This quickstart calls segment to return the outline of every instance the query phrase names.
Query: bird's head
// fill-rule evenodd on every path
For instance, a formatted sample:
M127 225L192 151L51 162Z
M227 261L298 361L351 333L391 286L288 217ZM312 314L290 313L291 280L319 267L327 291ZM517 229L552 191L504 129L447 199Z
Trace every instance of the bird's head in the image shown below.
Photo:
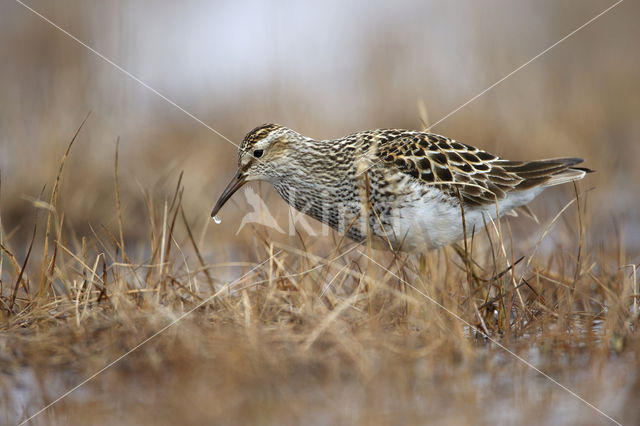
M290 160L292 151L291 140L301 135L285 127L275 124L265 124L252 130L245 136L238 152L238 168L235 174L221 195L212 211L211 216L214 217L225 203L229 200L234 193L247 182L258 180L267 181L273 183L279 179Z

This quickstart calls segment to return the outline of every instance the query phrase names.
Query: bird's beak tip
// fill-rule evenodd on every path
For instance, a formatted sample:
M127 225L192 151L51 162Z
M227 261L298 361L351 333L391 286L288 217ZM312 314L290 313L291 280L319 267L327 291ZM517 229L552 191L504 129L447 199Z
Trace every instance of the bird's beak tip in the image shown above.
M235 192L246 183L246 178L240 169L238 170L232 178L220 196L211 212L211 218L215 218L215 217L224 204L228 201Z

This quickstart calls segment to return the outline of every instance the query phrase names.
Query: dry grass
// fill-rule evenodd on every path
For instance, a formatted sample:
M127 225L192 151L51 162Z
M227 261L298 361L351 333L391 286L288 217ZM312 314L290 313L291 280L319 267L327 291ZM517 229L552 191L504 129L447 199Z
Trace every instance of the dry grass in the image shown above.
M627 1L432 129L513 160L579 155L596 172L577 185L546 190L533 204L541 225L524 218L506 218L459 246L418 256L376 251L344 241L334 234L316 239L302 231L290 238L260 227L236 230L246 206L240 193L225 207L222 226L213 225L207 215L235 165L236 149L17 4L1 3L0 84L0 346L0 424L18 424L55 402L28 424L543 424L611 424L609 420L572 392L623 424L640 424L640 344L638 334L640 219L638 212L640 137L640 57L637 53L639 3ZM375 127L418 128L417 101L425 124L438 120L607 7L610 2L458 2L364 3L360 6L250 7L227 7L196 0L170 8L151 2L91 2L29 2L33 7L235 141L260 122L278 122L315 138L329 138ZM266 184L257 188L279 220L287 216L282 202ZM71 146L69 142L89 108L93 112Z
M336 238L317 241L300 233L294 243L280 243L261 228L254 229L242 262L227 264L204 260L201 236L207 223L190 221L181 203L184 192L181 174L146 196L148 241L145 247L130 243L123 226L116 151L114 173L115 224L82 236L67 228L58 201L72 141L63 157L55 183L31 204L39 216L25 257L11 246L12 230L2 230L2 403L3 422L16 423L27 419L50 403L56 403L31 420L31 424L213 423L422 424L426 420L450 423L534 422L603 423L608 419L571 392L621 422L634 423L640 415L637 409L639 339L637 335L637 275L616 238L598 249L586 245L584 236L589 232L584 192L576 185L574 199L539 227L538 239L513 243L509 221L493 224L455 250L450 248L420 256L375 251ZM87 379L91 379L57 402L57 398Z

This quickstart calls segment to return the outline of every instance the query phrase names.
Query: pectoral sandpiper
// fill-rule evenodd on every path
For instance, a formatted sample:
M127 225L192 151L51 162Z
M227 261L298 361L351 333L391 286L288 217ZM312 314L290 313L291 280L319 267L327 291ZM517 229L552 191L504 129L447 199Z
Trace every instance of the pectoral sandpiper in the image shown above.
M392 129L365 131L334 140L315 140L280 125L265 124L250 131L241 144L238 155L238 170L218 200L211 214L213 218L229 198L246 182L257 180L270 182L285 201L296 209L326 224L357 241L364 241L368 233L394 250L416 251L438 248L460 240L478 230L491 220L508 213L529 210L524 206L547 187L581 179L591 170L574 166L582 162L580 158L561 158L532 161L508 161L479 149L433 133Z

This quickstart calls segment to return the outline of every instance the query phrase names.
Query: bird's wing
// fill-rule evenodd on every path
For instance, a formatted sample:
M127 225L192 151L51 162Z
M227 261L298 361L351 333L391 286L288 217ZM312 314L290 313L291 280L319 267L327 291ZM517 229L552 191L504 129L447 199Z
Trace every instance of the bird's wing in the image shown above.
M494 155L479 149L436 134L423 132L407 132L396 137L392 134L385 138L383 134L379 135L379 142L377 152L378 161L384 163L386 167L396 168L424 185L435 185L449 195L456 198L461 197L466 205L474 206L494 204L496 200L503 199L508 192L524 190L539 186L549 186L581 178L590 170L571 167L583 161L578 158L560 158L525 162L504 160Z

